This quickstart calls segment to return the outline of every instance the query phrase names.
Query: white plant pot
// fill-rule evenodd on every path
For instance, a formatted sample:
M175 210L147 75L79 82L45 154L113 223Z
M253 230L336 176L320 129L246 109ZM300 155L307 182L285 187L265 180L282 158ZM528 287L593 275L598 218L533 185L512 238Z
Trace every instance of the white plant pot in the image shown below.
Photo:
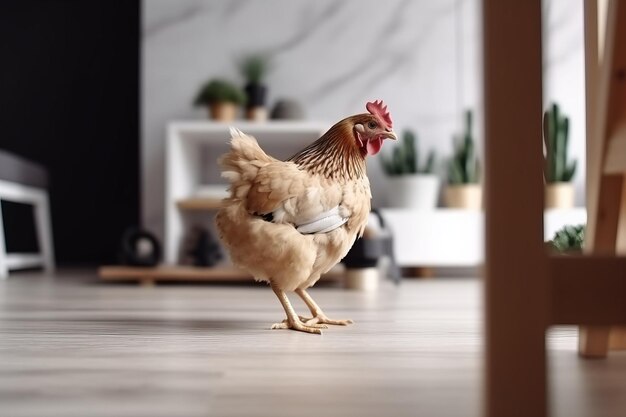
M573 208L574 206L575 193L573 184L569 182L559 182L555 183L546 184L545 191L545 208L555 208L564 209Z
M391 207L422 209L436 209L439 190L439 177L431 174L414 174L412 175L405 175L389 177L388 202Z
M465 184L463 185L448 185L445 189L445 198L446 206L450 208L457 208L479 210L482 208L482 188L480 184Z

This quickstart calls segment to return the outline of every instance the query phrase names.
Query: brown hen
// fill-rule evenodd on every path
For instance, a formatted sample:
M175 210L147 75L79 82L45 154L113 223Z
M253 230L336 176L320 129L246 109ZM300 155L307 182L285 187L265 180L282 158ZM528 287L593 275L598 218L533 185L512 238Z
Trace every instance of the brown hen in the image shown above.
M305 290L311 286L345 256L357 237L363 233L370 210L371 195L369 181L366 175L365 157L379 152L384 138L396 139L386 107L382 101L367 103L368 113L355 115L341 120L316 141L284 162L265 154L253 137L231 128L231 150L219 159L224 175L230 182L230 197L224 200L224 207L217 213L216 222L220 236L235 264L247 270L258 280L268 282L279 299L288 317L271 328L290 329L319 334L326 324L345 325L353 322L349 319L337 320L329 319ZM304 300L312 315L311 319L296 315L286 295L286 291L294 291Z

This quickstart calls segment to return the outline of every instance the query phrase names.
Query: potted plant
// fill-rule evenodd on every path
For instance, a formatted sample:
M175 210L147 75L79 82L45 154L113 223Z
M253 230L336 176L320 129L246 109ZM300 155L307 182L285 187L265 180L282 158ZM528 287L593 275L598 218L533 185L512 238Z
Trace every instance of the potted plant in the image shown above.
M475 153L475 145L472 136L472 113L469 109L465 114L465 131L462 137L454 140L454 153L448 164L448 184L445 190L445 199L447 207L456 208L479 209L482 207L482 188L479 182L480 178L480 165Z
M195 106L207 106L210 110L210 115L214 120L226 122L231 121L235 119L238 107L245 103L245 96L240 88L229 82L221 79L213 79L204 84L196 96L194 103Z
M543 118L543 128L545 148L546 149L544 161L544 174L546 183L545 196L545 204L546 208L570 208L574 206L574 188L571 182L577 167L577 161L575 160L568 162L567 151L568 144L569 118L561 114L557 104L552 104L551 109L545 112Z
M381 162L384 170L389 178L389 193L388 198L390 205L395 207L425 209L431 209L436 208L439 188L439 177L433 173L435 162L435 153L431 150L426 159L424 165L420 165L420 160L415 135L411 130L405 130L401 143L393 148L391 158L381 154Z
M267 120L267 111L266 107L267 87L263 83L270 66L269 57L262 55L250 55L242 60L240 64L240 71L246 82L244 89L247 97L246 116L247 119L257 121L263 121Z
M547 242L547 245L553 252L565 254L578 254L582 252L584 242L585 228L584 224L573 226L568 224L556 232L553 239Z

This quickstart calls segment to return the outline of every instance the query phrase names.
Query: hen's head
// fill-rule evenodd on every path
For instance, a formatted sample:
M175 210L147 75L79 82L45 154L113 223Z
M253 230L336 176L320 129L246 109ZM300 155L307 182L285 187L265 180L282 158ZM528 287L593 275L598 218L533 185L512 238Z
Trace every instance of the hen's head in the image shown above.
M383 139L391 139L396 140L397 138L392 129L392 121L387 108L382 101L368 102L366 108L369 113L359 114L348 118L344 120L351 132L354 139L354 143L359 149L363 156L376 154L381 150Z
M369 113L355 115L344 119L334 125L320 138L290 158L288 160L309 171L333 178L344 176L355 178L365 176L365 156L374 155L380 151L384 139L397 139L392 129L392 120L382 101L368 102L366 106Z

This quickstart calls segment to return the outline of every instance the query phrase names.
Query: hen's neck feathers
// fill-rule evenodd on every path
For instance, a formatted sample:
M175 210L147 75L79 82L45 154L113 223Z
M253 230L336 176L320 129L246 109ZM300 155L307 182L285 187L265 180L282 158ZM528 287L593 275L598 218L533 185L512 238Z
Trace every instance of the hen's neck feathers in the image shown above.
M336 124L317 140L287 160L297 164L300 168L312 173L332 179L342 179L351 180L365 177L365 156L357 145L354 137L353 128L354 123L349 122L351 118L347 118Z

